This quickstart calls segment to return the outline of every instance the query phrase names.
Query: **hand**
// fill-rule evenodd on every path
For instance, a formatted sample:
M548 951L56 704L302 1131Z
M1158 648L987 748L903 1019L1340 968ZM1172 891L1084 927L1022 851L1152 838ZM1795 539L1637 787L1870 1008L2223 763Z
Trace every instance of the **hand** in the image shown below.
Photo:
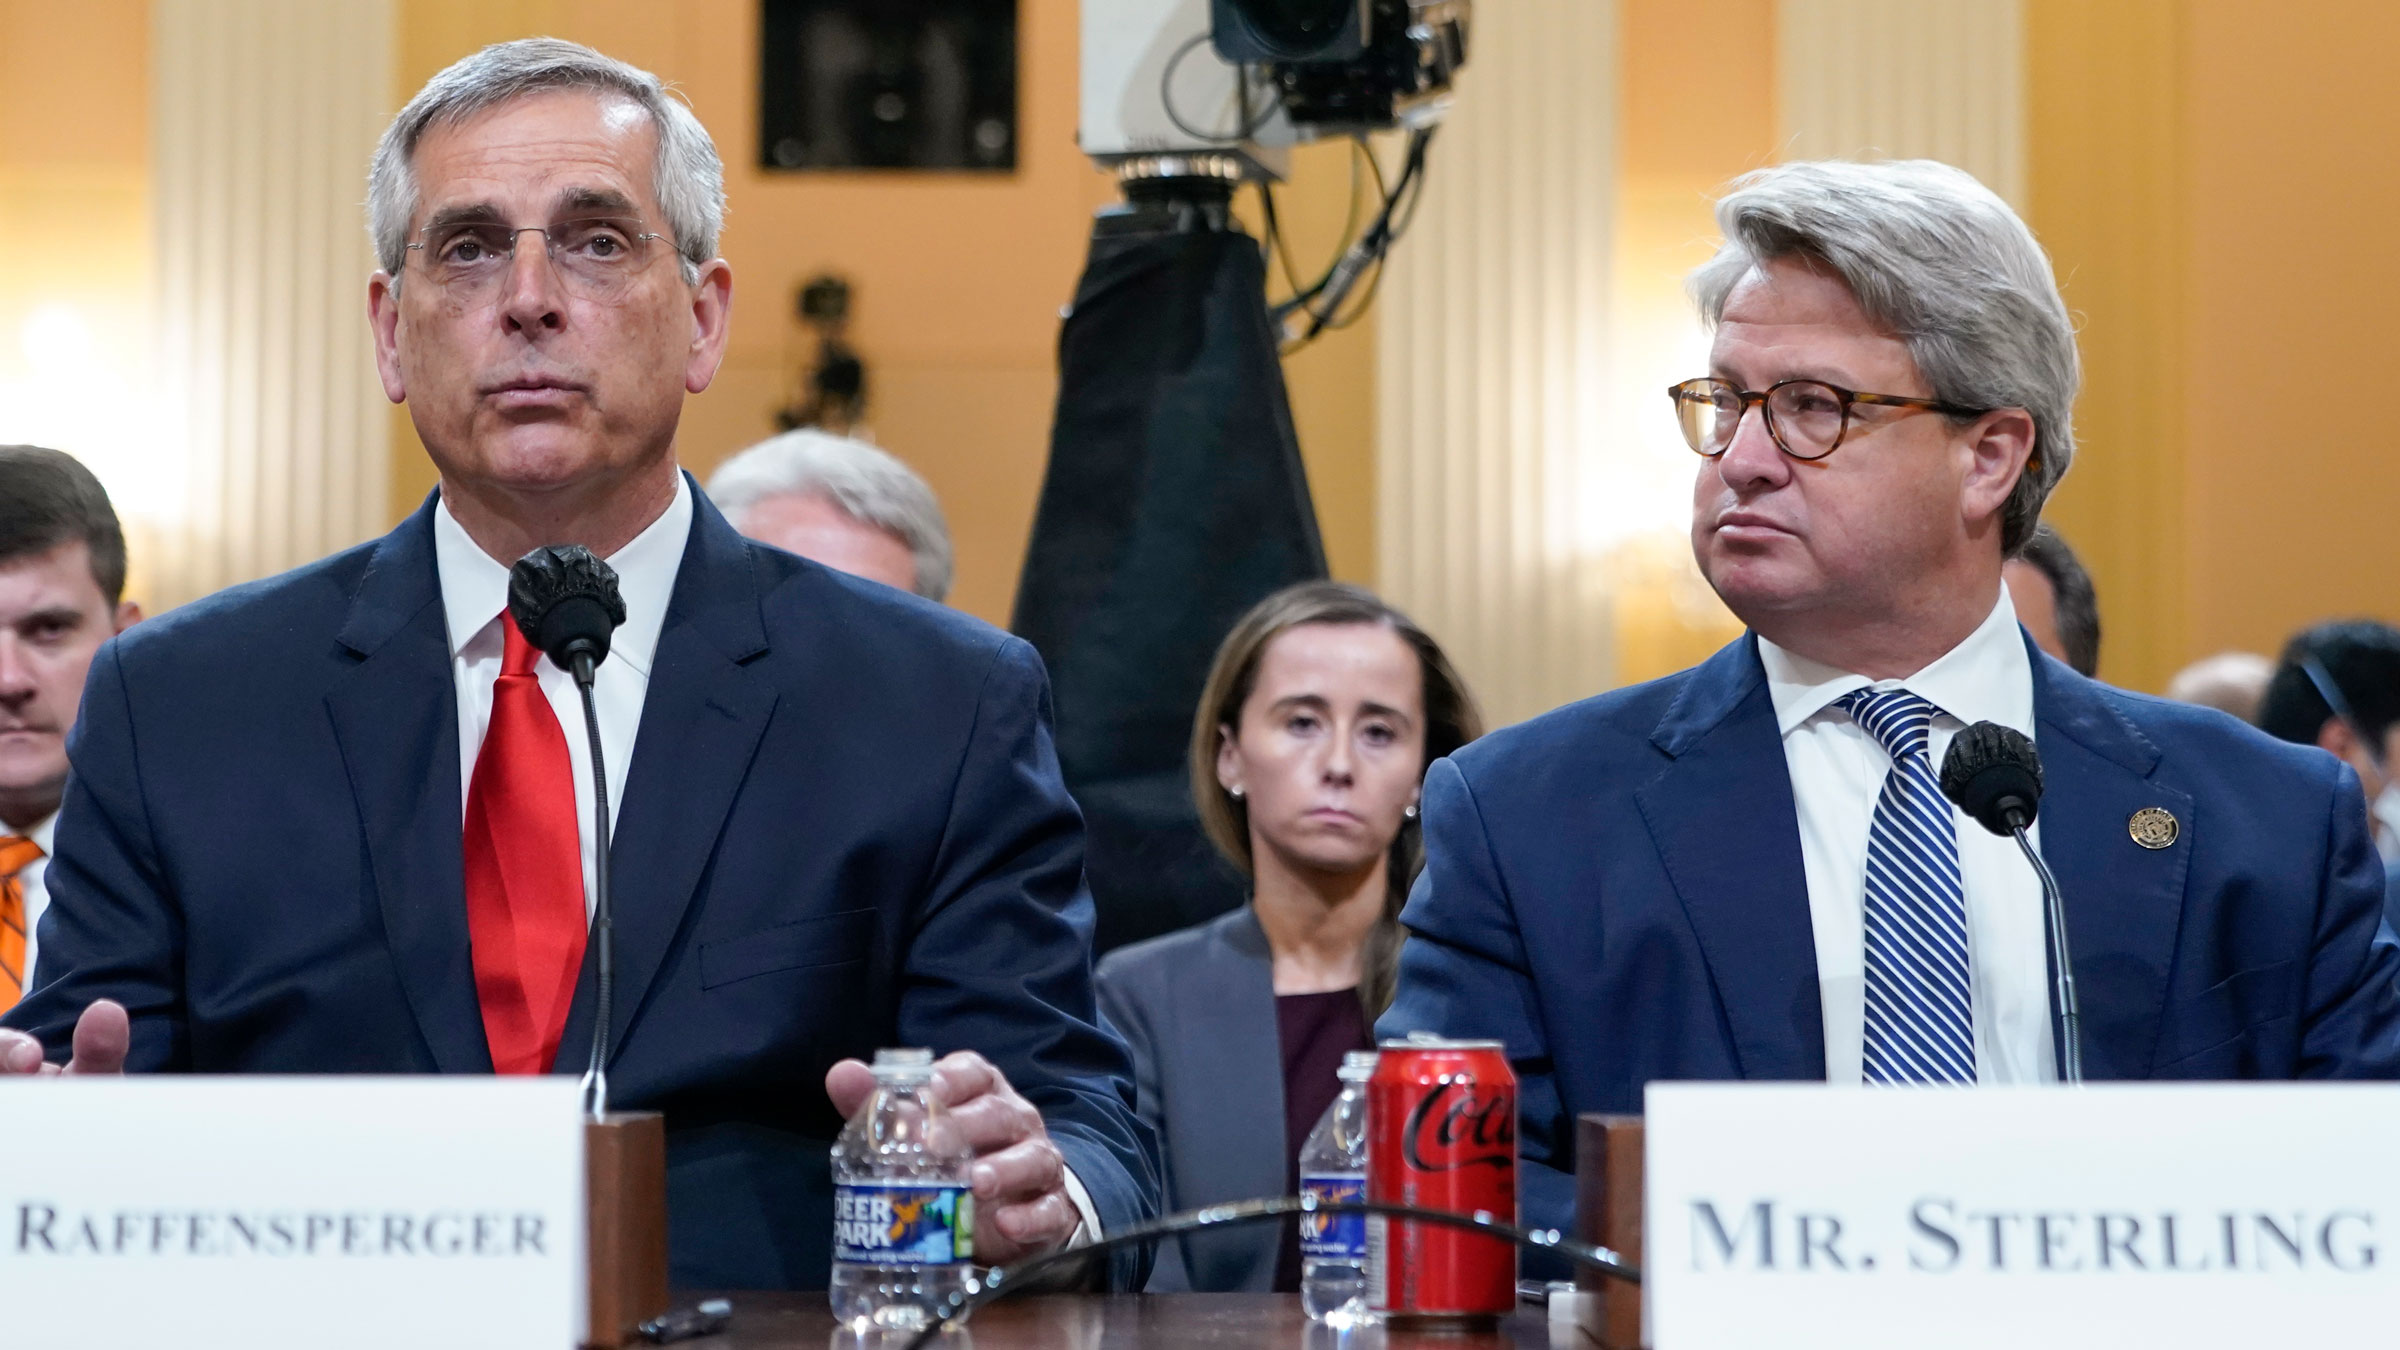
M130 1045L130 1027L127 1011L115 1001L103 999L91 1003L78 1019L72 1040L72 1058L64 1068L47 1062L40 1041L23 1033L0 1028L0 1074L57 1076L122 1074Z
M1065 1188L1066 1167L1036 1108L1017 1093L998 1069L974 1052L958 1052L937 1061L931 1091L944 1106L976 1157L969 1174L976 1203L975 1258L979 1264L1002 1265L1052 1249L1070 1240L1081 1219ZM825 1085L835 1107L845 1119L855 1116L875 1088L872 1070L858 1059L845 1059L829 1070Z

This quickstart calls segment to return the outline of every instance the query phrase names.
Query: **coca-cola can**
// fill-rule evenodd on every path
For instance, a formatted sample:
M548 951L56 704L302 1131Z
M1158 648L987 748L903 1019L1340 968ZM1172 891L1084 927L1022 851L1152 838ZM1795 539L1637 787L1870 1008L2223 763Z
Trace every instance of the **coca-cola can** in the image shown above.
M1515 1222L1517 1211L1517 1082L1499 1041L1441 1040L1424 1034L1381 1043L1378 1065L1367 1086L1368 1148L1366 1191L1368 1201L1413 1206ZM1513 1310L1516 1298L1516 1248L1505 1240L1443 1225L1371 1215L1368 1225L1368 1304L1396 1324L1490 1326Z

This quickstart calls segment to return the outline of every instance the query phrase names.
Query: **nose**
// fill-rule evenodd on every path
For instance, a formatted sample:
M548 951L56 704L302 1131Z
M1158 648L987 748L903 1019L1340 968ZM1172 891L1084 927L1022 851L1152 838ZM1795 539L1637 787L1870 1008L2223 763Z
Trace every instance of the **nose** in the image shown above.
M539 230L521 230L503 283L506 289L501 299L501 314L511 332L555 331L563 327L565 306L559 273L549 257L546 237Z
M1348 786L1353 783L1355 776L1355 756L1347 728L1340 728L1337 734L1329 737L1322 768L1323 778L1330 785Z
M1745 409L1726 448L1714 461L1717 473L1732 490L1745 497L1776 487L1789 480L1792 470L1790 459L1777 446L1765 423L1765 408L1759 404Z
M0 704L13 708L30 700L37 688L24 644L12 631L0 630Z

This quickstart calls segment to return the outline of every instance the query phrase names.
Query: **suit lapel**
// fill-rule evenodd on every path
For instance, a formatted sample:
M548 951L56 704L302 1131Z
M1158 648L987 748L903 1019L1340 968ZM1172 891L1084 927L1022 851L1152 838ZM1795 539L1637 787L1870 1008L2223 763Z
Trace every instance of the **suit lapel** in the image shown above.
M361 822L375 896L409 1005L437 1068L448 1073L490 1072L492 1067L475 987L465 912L456 695L434 561L429 497L426 505L378 544L338 640L360 663L326 698Z
M1181 975L1176 986L1177 1080L1188 1085L1218 1085L1212 1100L1219 1125L1203 1137L1238 1137L1247 1122L1273 1122L1279 1130L1285 1114L1281 1051L1269 948L1254 911L1246 905L1213 922L1200 961ZM1206 1152L1205 1159L1220 1175L1193 1179L1195 1194L1240 1196L1280 1194L1287 1183L1281 1148L1233 1148Z
M2161 753L2112 703L2108 692L2036 651L2033 655L2037 743L2044 767L2045 790L2039 813L2042 853L2059 879L2082 1020L2085 1073L2089 1079L2147 1078L2153 1065L2188 876L2195 808L2192 796L2156 778ZM2181 823L2181 837L2164 850L2151 850L2134 843L2128 825L2134 813L2148 807L2164 808Z
M768 648L748 545L694 486L694 521L654 659L611 852L617 978L611 1034L612 1058L620 1051L679 930L777 701L772 685L744 667ZM595 970L588 955L553 1067L579 1069L586 1060L596 1008Z
M1765 678L1750 637L1727 646L1692 673L1652 736L1653 743L1672 759L1666 770L1634 792L1637 804L1702 950L1744 1079L1824 1079L1823 1019L1810 910L1789 772Z

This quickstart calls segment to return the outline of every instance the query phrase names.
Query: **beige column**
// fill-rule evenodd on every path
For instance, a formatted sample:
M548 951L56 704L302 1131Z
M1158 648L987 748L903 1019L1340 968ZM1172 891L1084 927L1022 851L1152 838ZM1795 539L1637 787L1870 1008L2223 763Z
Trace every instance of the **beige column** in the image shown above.
M2022 211L2026 206L2025 21L2021 0L1782 0L1776 13L1782 159L1842 156L1937 159L1967 169Z
M365 316L365 284L373 263L361 212L369 153L392 108L393 16L390 0L157 0L153 12L152 125L161 463L178 477L163 490L177 505L158 521L150 575L153 600L170 604L307 562L378 533L386 526L388 429Z
M1579 533L1606 485L1599 480L1615 162L1615 0L1509 0L1478 8L1473 59L1459 83L1455 110L1433 144L1429 184L1410 230L1398 245L1377 306L1377 575L1383 590L1446 644L1495 723L1514 721L1611 684L1610 606Z

